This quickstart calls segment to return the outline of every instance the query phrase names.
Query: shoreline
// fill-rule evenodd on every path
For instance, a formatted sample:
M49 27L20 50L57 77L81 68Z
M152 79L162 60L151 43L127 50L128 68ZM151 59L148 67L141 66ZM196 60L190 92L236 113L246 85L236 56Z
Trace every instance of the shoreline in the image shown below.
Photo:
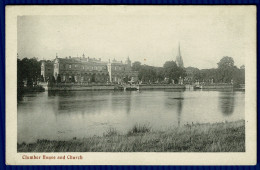
M81 91L110 90L124 90L124 85L112 84L99 84L71 83L64 83L52 84L52 85L45 83L41 83L39 84L44 90L49 91ZM132 85L134 86L131 88L135 88L138 90L146 90L165 89L165 90L172 89L179 89L183 90L187 89L202 90L226 90L243 91L246 89L242 88L237 88L230 84L214 84L202 85L199 89L195 89L194 85L182 84L140 84L136 85Z
M164 130L152 130L149 125L136 125L125 134L121 134L115 129L108 129L106 133L102 136L96 136L79 139L74 138L70 140L64 141L48 140L42 139L32 143L17 143L17 152L245 152L245 120L237 120L239 121L230 122L194 124L190 124L179 127L170 127Z
M114 85L90 84L56 84L58 85L48 86L45 89L49 91L83 91L100 90L124 90L124 86L122 85ZM185 85L167 85L161 84L163 85L139 85L131 87L134 88L141 90L161 89L185 89Z

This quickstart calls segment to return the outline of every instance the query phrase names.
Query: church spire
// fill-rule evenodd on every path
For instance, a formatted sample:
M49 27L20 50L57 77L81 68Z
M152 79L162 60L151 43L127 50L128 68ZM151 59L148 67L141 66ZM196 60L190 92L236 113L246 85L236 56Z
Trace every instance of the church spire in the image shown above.
M181 56L180 46L180 42L179 41L178 52L178 56Z
M178 48L178 53L176 57L176 63L178 67L184 67L183 60L182 59L180 47L180 42Z

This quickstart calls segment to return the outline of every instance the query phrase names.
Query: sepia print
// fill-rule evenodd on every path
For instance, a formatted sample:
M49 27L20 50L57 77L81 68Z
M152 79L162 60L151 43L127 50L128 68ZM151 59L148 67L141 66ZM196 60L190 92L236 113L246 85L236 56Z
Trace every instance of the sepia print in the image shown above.
M7 10L7 68L11 73L7 73L7 92L14 101L7 104L7 138L10 142L7 146L7 159L10 164L204 164L254 164L256 150L256 85L255 68L256 54L256 11L254 6L107 6L85 6L57 7L25 6L21 7L9 6ZM224 159L220 154L226 154L236 159ZM206 154L209 161L198 159ZM16 50L10 50L13 43L17 46ZM177 156L182 153L186 155Z

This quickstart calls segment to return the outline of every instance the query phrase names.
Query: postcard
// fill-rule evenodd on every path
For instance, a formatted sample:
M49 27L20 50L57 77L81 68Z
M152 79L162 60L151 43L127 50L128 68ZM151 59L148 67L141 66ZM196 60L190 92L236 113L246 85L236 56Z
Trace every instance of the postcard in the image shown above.
M256 164L256 116L257 111L256 98L256 6L251 5L243 6L176 6L172 5L166 6L95 5L45 6L36 5L26 6L18 6L8 5L6 9L6 164L11 165L252 165Z

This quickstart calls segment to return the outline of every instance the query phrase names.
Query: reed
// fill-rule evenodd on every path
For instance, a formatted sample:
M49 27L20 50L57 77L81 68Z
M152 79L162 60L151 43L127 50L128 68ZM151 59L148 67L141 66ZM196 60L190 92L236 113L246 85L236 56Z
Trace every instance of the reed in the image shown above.
M133 128L128 131L127 135L137 134L142 133L147 133L151 131L151 126L148 124L135 124Z
M136 125L125 134L121 134L115 129L108 129L107 133L102 136L96 136L79 139L73 139L66 141L61 141L39 140L34 143L28 143L17 144L18 152L245 152L245 123L242 119L241 121L217 123L211 124L190 124L180 127L170 127L164 130L151 130L151 127L147 125Z

